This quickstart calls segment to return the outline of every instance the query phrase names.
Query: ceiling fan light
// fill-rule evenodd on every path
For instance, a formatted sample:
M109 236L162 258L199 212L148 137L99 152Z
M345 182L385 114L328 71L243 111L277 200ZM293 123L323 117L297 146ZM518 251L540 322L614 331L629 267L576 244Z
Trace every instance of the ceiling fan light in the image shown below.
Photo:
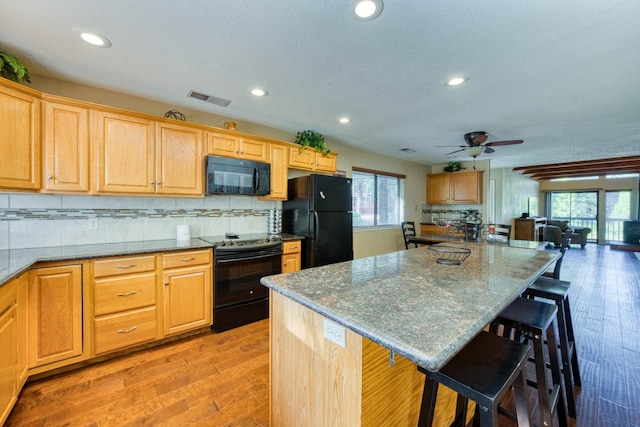
M468 155L474 158L478 157L479 155L483 153L485 148L482 146L473 146L475 147L470 147L464 148L464 152Z

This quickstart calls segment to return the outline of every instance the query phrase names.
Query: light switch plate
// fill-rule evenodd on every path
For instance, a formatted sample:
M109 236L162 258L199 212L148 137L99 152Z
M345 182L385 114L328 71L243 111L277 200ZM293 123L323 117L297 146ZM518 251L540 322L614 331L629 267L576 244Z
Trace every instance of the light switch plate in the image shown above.
M92 230L97 230L99 227L99 222L98 218L89 218L89 229Z
M331 321L324 319L323 327L324 333L324 337L338 345L344 348L346 347L346 332L345 328Z

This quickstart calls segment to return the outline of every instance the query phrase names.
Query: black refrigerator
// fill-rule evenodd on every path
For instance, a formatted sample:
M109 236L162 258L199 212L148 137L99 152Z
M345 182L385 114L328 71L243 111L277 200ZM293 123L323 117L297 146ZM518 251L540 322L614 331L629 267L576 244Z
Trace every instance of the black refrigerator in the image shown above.
M288 200L283 203L283 232L306 237L302 242L302 268L310 268L354 259L353 258L352 194L352 180L349 178L313 174L288 180Z

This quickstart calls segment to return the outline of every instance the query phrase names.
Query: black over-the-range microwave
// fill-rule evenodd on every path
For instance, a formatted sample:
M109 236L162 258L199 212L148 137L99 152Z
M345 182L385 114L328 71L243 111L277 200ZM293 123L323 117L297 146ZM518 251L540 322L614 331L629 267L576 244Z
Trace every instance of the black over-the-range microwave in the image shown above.
M207 156L206 161L206 194L230 194L253 195L266 195L270 193L270 164L258 162L214 156Z

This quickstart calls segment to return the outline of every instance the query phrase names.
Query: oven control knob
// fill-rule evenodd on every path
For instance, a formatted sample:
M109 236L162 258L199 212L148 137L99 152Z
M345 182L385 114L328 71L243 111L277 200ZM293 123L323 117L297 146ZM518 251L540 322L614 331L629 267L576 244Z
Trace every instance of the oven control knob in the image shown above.
M228 244L229 246L233 246L233 242L229 242Z
M255 292L252 290L248 293L251 295Z

